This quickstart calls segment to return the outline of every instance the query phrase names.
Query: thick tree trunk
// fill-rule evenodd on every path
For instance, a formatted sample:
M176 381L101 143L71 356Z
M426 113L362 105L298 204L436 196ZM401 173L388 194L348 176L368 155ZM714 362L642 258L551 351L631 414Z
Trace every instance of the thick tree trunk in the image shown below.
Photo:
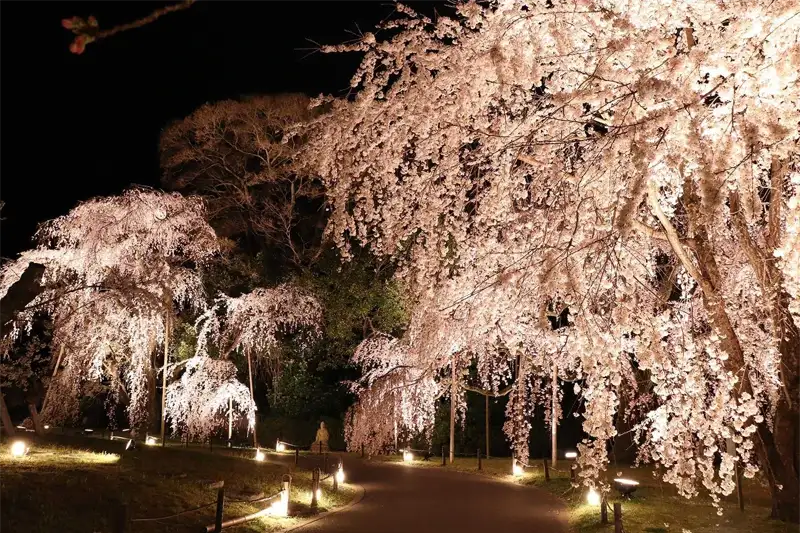
M35 403L29 403L28 405L31 418L34 424L34 429L37 435L44 436L44 430L39 413L36 407Z
M777 339L782 365L780 370L783 390L777 406L772 432L766 421L758 426L755 448L760 465L770 485L773 507L772 516L785 521L800 522L800 468L798 455L800 448L800 334L788 310L788 297L781 289L781 275L771 254L759 248L751 238L736 192L729 196L733 226L760 284L763 297L772 303L773 336ZM689 220L689 234L693 236L690 246L697 260L697 266L692 262L683 244L657 204L655 188L648 191L651 208L662 224L672 249L702 289L704 305L714 328L721 334L723 350L728 354L727 369L741 377L740 393L746 392L752 394L743 350L719 291L721 277L714 253L713 243L702 222L701 201L690 177L684 180L684 200ZM777 242L776 229L771 221L768 241ZM779 208L780 202L776 201L770 209L771 219L773 211Z
M45 412L47 406L51 397L52 383L54 382L59 370L61 361L63 356L64 349L64 345L62 344L59 349L59 354L57 358L55 366L43 401L42 406L41 412Z
M2 423L3 429L8 437L14 437L16 433L16 429L13 425L1 390L0 393L0 420Z

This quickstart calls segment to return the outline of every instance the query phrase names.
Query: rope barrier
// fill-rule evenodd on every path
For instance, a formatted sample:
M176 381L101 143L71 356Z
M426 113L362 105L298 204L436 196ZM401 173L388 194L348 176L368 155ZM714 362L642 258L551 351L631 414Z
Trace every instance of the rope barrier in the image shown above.
M226 498L226 501L234 503L258 503L274 499L278 497L282 494L283 490L282 490L273 495L262 497L254 499L247 500L243 499Z
M179 512L175 514L171 515L167 515L162 517L146 518L131 519L131 522L144 522L159 521L167 519L173 518L187 514L212 506L216 505L216 501L191 509Z

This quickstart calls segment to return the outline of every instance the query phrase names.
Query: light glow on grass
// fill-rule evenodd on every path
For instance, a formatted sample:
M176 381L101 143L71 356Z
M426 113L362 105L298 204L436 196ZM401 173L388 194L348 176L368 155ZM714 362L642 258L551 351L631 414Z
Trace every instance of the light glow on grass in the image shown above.
M524 473L524 469L514 458L512 465L512 475L516 477L521 477Z
M265 454L259 449L257 449L255 457L255 460L258 461L263 462L265 459Z
M29 449L28 445L24 441L18 440L12 443L10 450L13 457L22 457L28 453Z
M601 503L601 499L600 495L594 488L590 488L589 492L587 494L587 503L592 506L599 506Z
M403 461L405 462L409 462L413 461L414 457L412 452L407 450L403 452Z

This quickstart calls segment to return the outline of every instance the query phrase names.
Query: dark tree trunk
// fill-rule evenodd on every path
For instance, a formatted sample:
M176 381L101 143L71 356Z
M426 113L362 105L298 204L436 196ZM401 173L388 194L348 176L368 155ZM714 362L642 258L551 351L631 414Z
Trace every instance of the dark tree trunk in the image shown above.
M0 421L2 421L3 429L8 437L13 437L16 433L16 429L13 425L3 396L2 391L0 391Z

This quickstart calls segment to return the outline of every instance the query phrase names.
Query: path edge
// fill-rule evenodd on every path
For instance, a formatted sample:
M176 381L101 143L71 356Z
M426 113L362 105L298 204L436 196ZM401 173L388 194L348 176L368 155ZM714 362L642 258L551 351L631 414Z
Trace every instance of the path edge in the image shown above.
M300 523L284 529L278 530L274 533L286 533L297 530L329 516L349 509L359 503L365 495L365 489L360 485L355 485L357 489L357 493L351 500L351 501L344 505L333 509L333 510L323 512Z

